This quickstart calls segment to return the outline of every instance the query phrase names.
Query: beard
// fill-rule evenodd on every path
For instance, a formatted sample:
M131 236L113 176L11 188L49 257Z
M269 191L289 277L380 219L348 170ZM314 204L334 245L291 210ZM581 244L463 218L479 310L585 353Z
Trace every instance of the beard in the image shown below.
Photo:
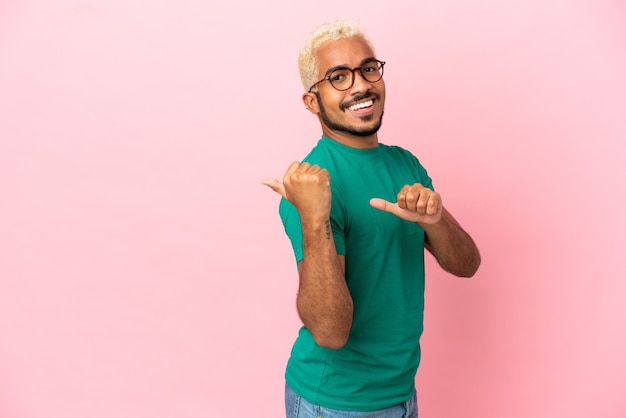
M384 112L381 115L377 123L373 126L368 128L366 127L357 127L350 125L345 125L330 119L323 105L319 92L315 92L318 100L320 112L320 116L324 124L331 129L342 132L361 137L366 137L375 134L380 128L382 124L382 119ZM365 123L374 120L374 115L367 115L361 118ZM374 96L366 93L365 95L355 98L354 102ZM345 110L349 105L343 105L341 110Z

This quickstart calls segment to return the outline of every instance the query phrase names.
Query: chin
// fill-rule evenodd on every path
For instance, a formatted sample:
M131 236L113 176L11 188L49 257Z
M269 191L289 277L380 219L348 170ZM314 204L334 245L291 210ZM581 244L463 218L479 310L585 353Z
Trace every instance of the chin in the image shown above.
M360 128L354 128L353 131L354 135L359 136L369 136L374 134L378 132L382 125L382 114L376 123L368 124L368 126L358 127ZM374 119L374 116L368 116L367 119L372 120Z
M359 123L353 124L339 122L331 119L320 102L320 113L319 115L322 121L329 129L361 137L365 137L373 135L377 133L381 126L384 113L384 110L378 117L374 114L366 115L359 117Z

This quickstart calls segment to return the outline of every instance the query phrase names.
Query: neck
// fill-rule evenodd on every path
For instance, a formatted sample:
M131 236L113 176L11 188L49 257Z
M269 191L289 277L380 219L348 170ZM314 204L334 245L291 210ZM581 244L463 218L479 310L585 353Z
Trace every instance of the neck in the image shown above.
M360 136L341 131L334 130L328 127L324 124L322 124L322 131L323 135L332 139L344 145L354 148L359 148L363 149L370 148L374 148L378 146L378 140L377 133L366 136Z

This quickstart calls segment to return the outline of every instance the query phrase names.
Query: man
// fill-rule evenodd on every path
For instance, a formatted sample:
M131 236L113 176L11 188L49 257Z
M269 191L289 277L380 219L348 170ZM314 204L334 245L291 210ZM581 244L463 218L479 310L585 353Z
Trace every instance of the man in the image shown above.
M479 267L480 255L471 238L445 208L426 171L412 154L402 148L380 144L377 133L381 125L385 101L384 62L377 59L372 45L355 22L341 21L323 25L313 32L300 52L299 65L305 92L302 97L306 109L319 118L323 136L302 163L294 162L288 168L282 180L266 179L262 182L282 196L279 212L295 253L299 274L297 310L304 324L293 347L286 371L286 409L288 417L418 417L414 379L420 359L419 339L423 329L424 277L424 247L433 254L443 269L457 276L472 277Z

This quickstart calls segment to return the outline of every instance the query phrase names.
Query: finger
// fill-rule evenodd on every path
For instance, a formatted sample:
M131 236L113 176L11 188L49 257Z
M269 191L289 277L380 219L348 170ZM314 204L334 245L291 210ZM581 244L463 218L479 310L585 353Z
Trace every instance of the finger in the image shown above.
M440 210L441 206L441 199L439 195L437 193L433 193L430 197L427 204L426 210L426 214L429 215L434 215Z
M297 177L298 174L303 174L307 175L301 179L307 179L312 180L317 178L320 184L329 185L330 183L330 176L329 172L325 169L316 164L312 165L306 162L301 164L297 171L294 173Z
M325 185L329 186L330 184L330 176L329 172L325 169L320 169L319 173L318 174L321 180L322 179L323 180Z
M397 201L398 207L402 208L403 209L407 209L407 194L410 190L410 186L406 185L400 190L400 191L397 196Z
M393 213L395 214L397 212L398 204L396 204L392 203L380 198L372 198L369 203L374 208L383 211Z
M283 179L283 182L292 174L299 168L302 166L305 167L307 166L307 163L300 164L300 162L296 161L295 161L291 163L286 172Z
M428 202L429 195L427 193L421 192L423 193L420 193L415 202L415 206L414 208L415 212L419 214L420 215L425 215L426 213L426 209Z
M307 168L306 173L309 174L315 174L321 171L322 170L320 166L315 164L316 165L311 165L311 166Z
M410 187L406 193L406 208L409 210L413 211L417 211L417 207L419 200L422 195L420 191L420 189L414 187Z
M284 184L277 180L278 179L270 178L265 178L267 179L263 179L261 183L269 187L277 193L286 198L286 193L285 189Z
M290 165L285 173L283 177L283 185L290 185L292 176L299 170L302 170L303 166L305 166L305 164L301 164L301 163L297 161L293 161Z

